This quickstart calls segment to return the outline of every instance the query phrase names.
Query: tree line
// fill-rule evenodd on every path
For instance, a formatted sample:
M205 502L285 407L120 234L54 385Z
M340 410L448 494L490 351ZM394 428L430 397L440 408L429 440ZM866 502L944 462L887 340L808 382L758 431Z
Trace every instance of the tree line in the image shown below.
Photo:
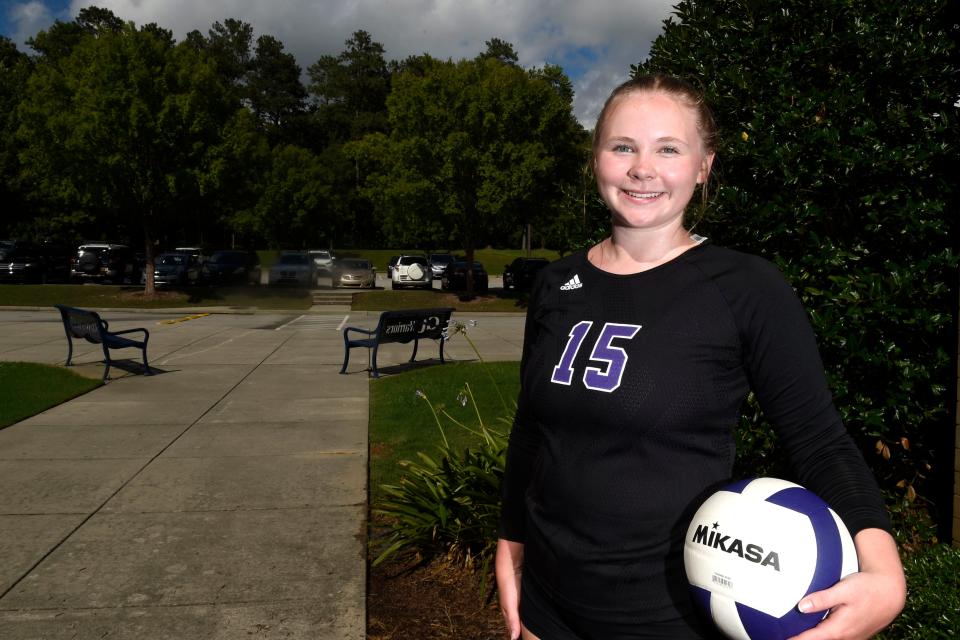
M79 239L108 237L145 247L149 262L154 248L183 242L280 248L319 246L406 246L467 249L495 242L517 245L529 225L536 225L542 242L569 249L583 225L582 169L588 150L585 132L572 115L573 86L559 67L522 69L512 45L494 37L473 60L439 60L426 53L399 61L386 59L384 48L365 31L354 32L339 55L323 55L304 71L280 40L268 34L254 38L253 26L235 18L214 23L206 35L194 30L178 43L170 31L154 23L137 27L103 8L82 8L73 22L58 22L27 40L35 55L22 54L9 39L0 38L0 98L4 115L0 127L0 195L8 205L0 230L4 236Z

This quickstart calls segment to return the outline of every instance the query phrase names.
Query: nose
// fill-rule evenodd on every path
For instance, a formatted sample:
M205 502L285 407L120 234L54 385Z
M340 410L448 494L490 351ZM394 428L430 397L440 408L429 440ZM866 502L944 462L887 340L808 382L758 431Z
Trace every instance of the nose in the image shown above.
M655 164L649 155L641 152L636 154L632 163L628 170L628 175L632 178L638 180L649 180L656 176L656 169Z

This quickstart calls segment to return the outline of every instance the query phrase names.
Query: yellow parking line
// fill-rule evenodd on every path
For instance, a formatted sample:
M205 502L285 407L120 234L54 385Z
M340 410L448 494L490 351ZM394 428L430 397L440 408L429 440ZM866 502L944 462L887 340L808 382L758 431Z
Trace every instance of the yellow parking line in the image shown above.
M201 313L178 318L160 321L156 324L173 324L187 321L204 317L210 315L210 313Z

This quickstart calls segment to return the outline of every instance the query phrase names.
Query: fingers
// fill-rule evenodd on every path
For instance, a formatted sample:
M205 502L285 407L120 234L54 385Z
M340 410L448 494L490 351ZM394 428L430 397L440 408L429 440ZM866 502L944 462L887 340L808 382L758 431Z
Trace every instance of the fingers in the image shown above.
M821 612L829 609L838 604L834 599L829 597L827 591L822 591L808 595L801 600L797 607L800 612L805 613Z

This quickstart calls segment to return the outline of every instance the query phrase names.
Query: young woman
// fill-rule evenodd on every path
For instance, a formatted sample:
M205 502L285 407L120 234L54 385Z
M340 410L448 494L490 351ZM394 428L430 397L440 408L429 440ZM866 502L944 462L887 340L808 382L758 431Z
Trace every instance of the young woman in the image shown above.
M716 632L692 610L682 564L683 534L701 500L730 477L734 454L732 432L747 392L754 391L789 456L798 481L825 499L853 533L862 570L830 589L806 597L798 606L805 611L831 610L831 615L799 640L867 638L888 624L902 608L906 585L878 488L833 406L811 328L794 292L775 268L762 259L712 245L684 228L684 215L696 191L705 198L717 137L714 119L698 91L679 79L659 75L636 78L615 89L597 121L593 149L597 186L612 215L612 235L587 251L559 260L540 272L530 299L521 367L521 393L509 447L496 564L501 607L511 638L552 640L716 637Z

